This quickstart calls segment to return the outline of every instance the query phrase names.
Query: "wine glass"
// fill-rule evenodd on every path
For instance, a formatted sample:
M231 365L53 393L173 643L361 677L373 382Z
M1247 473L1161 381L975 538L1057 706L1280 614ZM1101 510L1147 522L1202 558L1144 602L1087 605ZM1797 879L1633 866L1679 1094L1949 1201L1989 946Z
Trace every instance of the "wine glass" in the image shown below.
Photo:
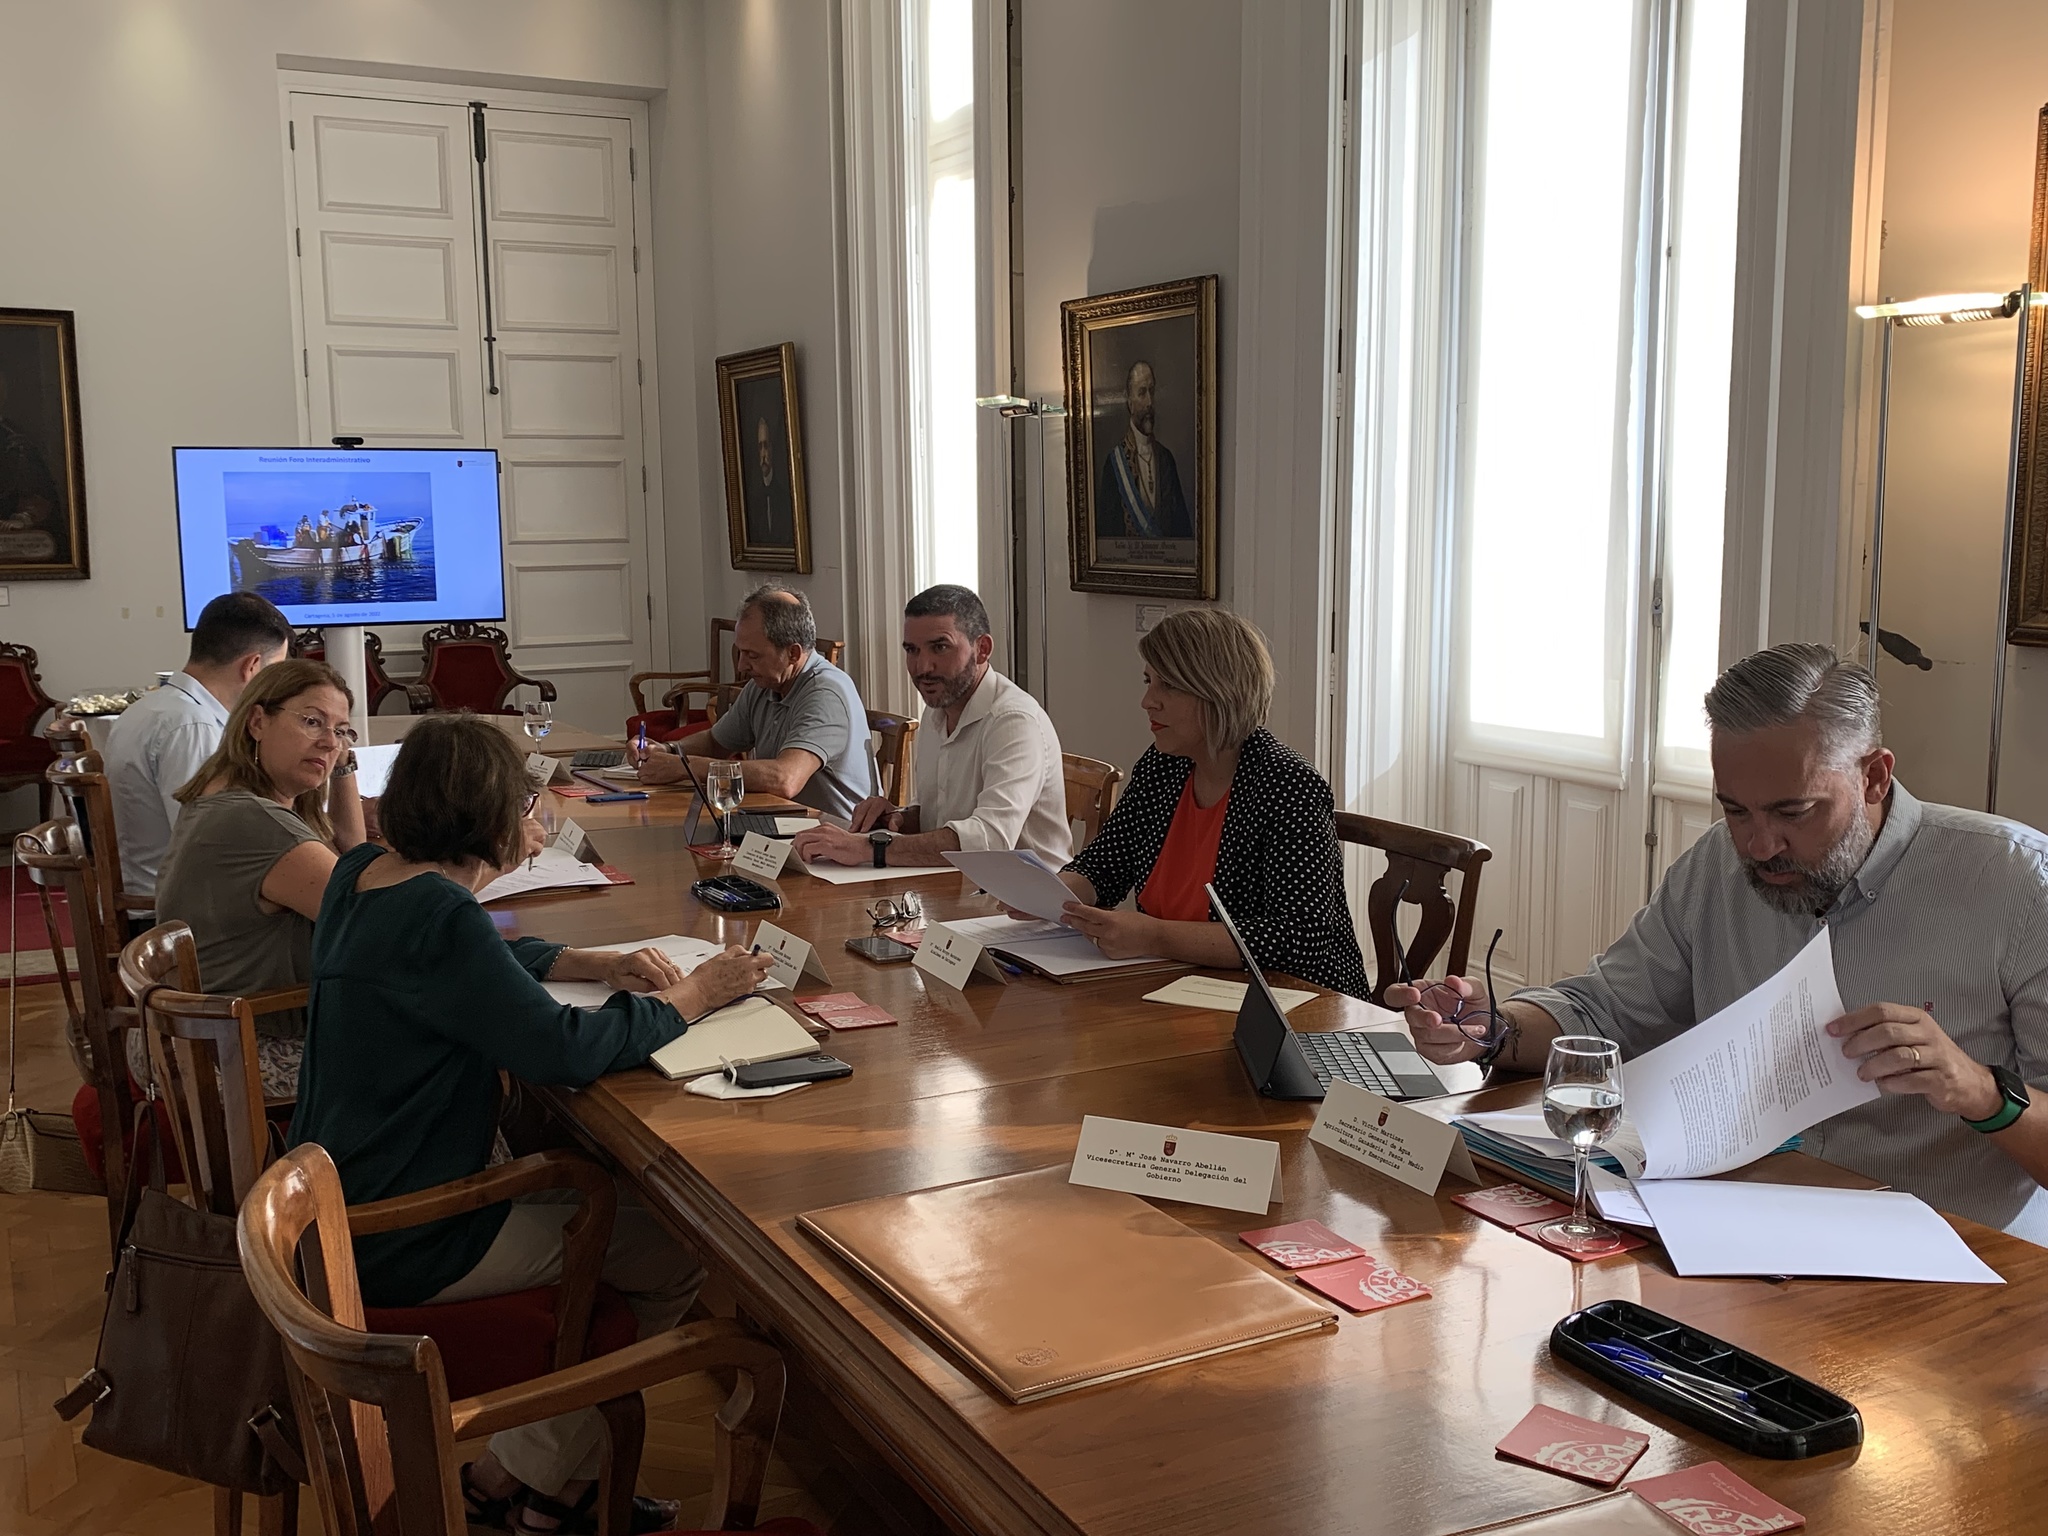
M542 699L521 703L522 728L527 736L537 743L550 733L552 725L552 706L549 701Z
M705 779L709 808L719 816L721 843L710 857L730 860L738 851L730 838L727 817L740 809L744 790L740 765L735 762L713 762L707 766Z
M1621 1119L1624 1101L1619 1049L1615 1043L1593 1036L1561 1036L1552 1042L1545 1071L1543 1105L1546 1122L1553 1135L1572 1144L1575 1167L1575 1207L1572 1215L1540 1226L1537 1235L1555 1247L1577 1254L1599 1253L1619 1247L1622 1235L1589 1215L1589 1161L1592 1151L1612 1134Z

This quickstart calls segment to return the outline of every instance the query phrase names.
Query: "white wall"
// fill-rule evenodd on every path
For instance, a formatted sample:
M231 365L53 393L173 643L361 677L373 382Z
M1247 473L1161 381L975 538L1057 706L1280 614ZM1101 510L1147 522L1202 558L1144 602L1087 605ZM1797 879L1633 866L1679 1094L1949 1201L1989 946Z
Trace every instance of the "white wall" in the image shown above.
M1936 663L1929 673L1881 659L1887 735L1906 783L1923 797L1981 808L1984 799L2015 333L2007 322L1897 333L1890 430L1890 483L1884 553L1883 625L1914 640ZM2018 286L2025 273L2038 113L2048 98L2048 9L2034 0L1893 0L1882 289L1900 298L1956 291L2002 291ZM2010 654L2000 811L2041 827L2048 821L2048 650L2015 647Z

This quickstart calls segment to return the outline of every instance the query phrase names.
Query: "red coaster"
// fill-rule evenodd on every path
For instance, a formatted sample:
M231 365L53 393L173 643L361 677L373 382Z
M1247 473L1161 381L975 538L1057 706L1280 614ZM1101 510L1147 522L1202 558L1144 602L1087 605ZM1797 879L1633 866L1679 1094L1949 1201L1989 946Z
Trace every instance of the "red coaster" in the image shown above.
M1631 1232L1618 1230L1617 1240L1613 1245L1589 1252L1577 1252L1562 1247L1540 1235L1539 1228L1544 1224L1539 1222L1517 1227L1516 1233L1578 1263L1594 1262L1647 1246L1647 1239Z
M1240 1233L1240 1239L1277 1264L1296 1270L1367 1256L1365 1251L1317 1221L1302 1221L1283 1226Z
M1510 1183L1452 1196L1454 1202L1490 1221L1513 1230L1533 1222L1547 1221L1570 1215L1571 1207L1520 1184Z
M1497 1454L1600 1487L1613 1487L1628 1472L1650 1444L1647 1435L1596 1422L1538 1403L1496 1447Z
M1363 1313L1431 1296L1430 1290L1418 1281L1369 1255L1355 1260L1308 1269L1296 1275L1297 1281L1328 1296L1350 1310Z
M1673 1473L1630 1483L1627 1488L1696 1536L1723 1536L1729 1532L1744 1536L1763 1536L1802 1527L1804 1517L1768 1497L1718 1462L1707 1462Z

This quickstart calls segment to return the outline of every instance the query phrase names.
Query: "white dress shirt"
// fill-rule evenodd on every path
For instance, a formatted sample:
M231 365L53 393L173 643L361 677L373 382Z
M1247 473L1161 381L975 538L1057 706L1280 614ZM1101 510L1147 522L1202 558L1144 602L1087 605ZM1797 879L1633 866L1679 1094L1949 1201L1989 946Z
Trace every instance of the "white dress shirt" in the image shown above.
M164 686L145 693L113 722L104 757L114 807L124 886L131 893L152 895L181 807L174 797L218 748L229 710L197 679L180 670Z
M990 667L965 706L956 729L948 735L943 709L926 708L914 743L919 830L929 832L951 827L965 852L1027 848L1058 870L1071 858L1072 834L1067 814L1061 745L1048 715L1030 694Z

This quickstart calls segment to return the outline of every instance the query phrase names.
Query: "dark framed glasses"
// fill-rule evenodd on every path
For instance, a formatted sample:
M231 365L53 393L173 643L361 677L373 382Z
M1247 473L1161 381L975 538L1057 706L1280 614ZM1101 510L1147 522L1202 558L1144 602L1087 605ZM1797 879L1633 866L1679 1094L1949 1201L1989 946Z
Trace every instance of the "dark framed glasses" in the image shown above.
M1507 1033L1507 1020L1496 1006L1497 994L1491 968L1493 956L1505 930L1496 928L1482 962L1487 995L1484 1001L1462 997L1443 980L1419 984L1419 1006L1432 1010L1474 1042L1489 1050L1500 1043ZM1410 973L1406 951L1400 939L1398 923L1399 910L1409 884L1404 880L1396 895L1394 906L1393 940L1400 984L1416 985Z

